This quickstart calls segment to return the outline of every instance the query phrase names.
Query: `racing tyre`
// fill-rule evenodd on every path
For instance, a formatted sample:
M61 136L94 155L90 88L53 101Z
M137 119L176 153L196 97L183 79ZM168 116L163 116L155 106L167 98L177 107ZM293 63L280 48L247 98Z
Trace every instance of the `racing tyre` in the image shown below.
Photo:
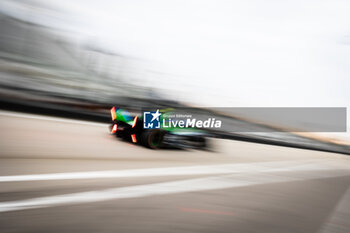
M158 130L148 130L142 133L142 144L147 147L152 149L156 149L161 147L164 135L164 134L162 131Z

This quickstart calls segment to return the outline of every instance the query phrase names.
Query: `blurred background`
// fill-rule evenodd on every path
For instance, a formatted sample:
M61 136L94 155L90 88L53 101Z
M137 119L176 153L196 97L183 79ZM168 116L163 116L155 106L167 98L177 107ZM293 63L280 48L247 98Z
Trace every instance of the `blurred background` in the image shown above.
M350 105L350 2L345 0L253 0L243 1L221 0L0 0L0 232L82 232L86 233L107 232L175 232L202 232L276 233L291 232L308 233L350 233L350 135L346 123L350 118L346 112ZM144 108L172 108L199 113L206 120L209 114L223 121L224 128L206 131L209 147L203 150L183 149L165 149L153 150L117 139L109 133L111 106L126 108L133 113ZM296 122L300 128L290 128L282 124L283 120ZM338 110L340 118L320 121ZM297 110L291 107L308 107ZM322 107L320 112L314 107ZM323 112L323 107L331 107Z
M151 103L176 106L217 107L349 107L350 30L348 26L350 5L340 1L285 1L281 2L272 0L264 3L257 1L242 2L220 1L125 1L83 1L3 0L0 4L0 83L2 104L3 108L18 110L28 108L36 112L51 109L56 114L61 110L73 117L105 121L101 117L113 105L133 107L141 107ZM320 133L313 137L343 144L349 144L349 133Z

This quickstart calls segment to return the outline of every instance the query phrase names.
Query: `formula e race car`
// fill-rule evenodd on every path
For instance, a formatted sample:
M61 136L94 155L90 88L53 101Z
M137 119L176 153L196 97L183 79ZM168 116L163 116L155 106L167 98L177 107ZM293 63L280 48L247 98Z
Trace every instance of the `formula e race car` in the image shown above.
M176 148L205 149L207 146L207 139L208 133L202 130L195 128L184 128L169 126L165 127L161 124L159 128L153 129L148 129L144 127L143 114L135 114L133 115L127 110L114 107L110 111L111 113L112 123L110 127L111 133L117 137L133 143L140 144L151 149L166 148ZM170 110L160 110L161 114ZM160 113L160 117L162 117Z

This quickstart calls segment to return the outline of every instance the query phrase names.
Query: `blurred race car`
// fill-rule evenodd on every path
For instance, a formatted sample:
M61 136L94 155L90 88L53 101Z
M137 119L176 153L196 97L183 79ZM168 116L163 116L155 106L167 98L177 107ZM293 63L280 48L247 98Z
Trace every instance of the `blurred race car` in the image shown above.
M207 142L206 138L209 134L205 131L194 128L165 127L161 127L158 129L145 129L143 125L143 115L133 115L127 110L114 107L110 111L111 113L112 123L110 127L111 133L118 137L130 142L140 144L151 149L164 148L181 148L204 149L207 147ZM168 110L161 110L162 113L170 111Z

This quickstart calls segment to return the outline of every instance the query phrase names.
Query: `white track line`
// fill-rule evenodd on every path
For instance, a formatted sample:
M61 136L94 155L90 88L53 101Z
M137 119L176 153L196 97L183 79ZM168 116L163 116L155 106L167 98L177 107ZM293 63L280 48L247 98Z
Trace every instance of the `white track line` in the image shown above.
M295 181L324 178L335 177L350 175L350 170L332 170L328 169L328 171L322 170L321 171L313 170L313 172L275 173L262 173L258 172L248 173L241 175L231 175L212 177L194 179L151 184L101 190L75 193L69 194L43 197L17 201L1 202L0 205L0 212L16 211L20 210L40 208L51 207L63 205L88 203L95 202L121 199L132 198L138 198L156 195L161 195L181 193L231 188L274 183ZM286 171L291 171L288 167Z
M85 179L119 178L134 177L168 176L202 175L212 175L236 173L260 171L279 171L281 168L284 172L288 166L290 170L307 169L327 169L332 166L332 161L321 159L303 160L285 161L269 162L225 164L202 166L178 167L153 168L143 169L120 170L98 171L62 173L40 174L4 176L0 176L0 182L9 182L32 181L64 180ZM343 164L336 167L342 166L345 169L350 169L349 165Z
M345 233L350 231L350 221L349 223L350 215L350 186L343 195L337 205L328 218L324 223L320 229L319 233L330 233L328 232L337 233Z
M25 113L12 112L6 111L0 111L0 116L7 116L12 117L23 118L39 120L51 121L58 122L74 124L78 124L96 126L101 126L105 127L109 124L102 123L100 123L85 121L77 120L67 119L55 117L43 116Z

